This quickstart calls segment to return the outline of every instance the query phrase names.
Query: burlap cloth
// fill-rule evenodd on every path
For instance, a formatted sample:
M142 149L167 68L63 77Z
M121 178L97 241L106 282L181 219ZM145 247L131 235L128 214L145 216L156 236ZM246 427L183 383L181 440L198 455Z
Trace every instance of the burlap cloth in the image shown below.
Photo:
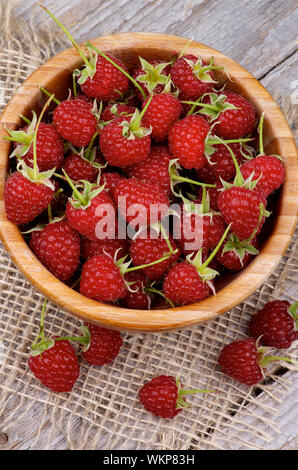
M0 425L0 440L6 449L172 449L209 449L266 448L278 430L275 421L275 410L292 384L295 367L289 364L269 369L265 380L257 387L248 388L224 376L218 368L217 359L220 350L227 342L245 337L249 316L271 299L282 298L292 301L297 299L297 247L295 237L282 261L268 281L245 302L215 320L178 332L155 334L123 335L124 344L119 356L112 364L100 368L88 366L82 361L80 377L72 392L65 394L52 393L38 382L28 369L27 362L30 344L37 334L43 297L23 276L11 261L4 248L0 244L0 366L1 370ZM0 7L0 112L15 90L32 71L52 55L66 46L62 37L52 33L48 25L42 30L15 20L11 12L11 2L1 2ZM137 398L139 388L148 380L157 374L182 375L184 384L189 387L217 389L220 393L191 397L192 406L172 420L157 419L143 409ZM50 302L44 325L48 334L77 334L80 322ZM293 123L293 108L284 110Z

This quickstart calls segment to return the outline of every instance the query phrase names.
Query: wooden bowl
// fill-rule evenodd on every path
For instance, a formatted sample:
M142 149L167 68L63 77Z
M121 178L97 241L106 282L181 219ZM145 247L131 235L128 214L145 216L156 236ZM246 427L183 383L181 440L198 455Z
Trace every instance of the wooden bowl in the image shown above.
M215 317L227 311L241 302L256 290L267 279L279 262L290 242L296 223L298 200L298 168L295 142L283 113L267 91L252 75L234 61L218 51L199 43L192 42L187 51L208 60L214 56L214 64L226 67L230 78L228 88L240 93L251 101L260 116L265 111L264 135L265 151L283 156L286 169L286 180L274 201L274 211L269 220L259 255L242 271L236 274L226 276L217 285L217 295L205 299L195 304L182 307L153 310L134 310L108 305L94 301L69 288L50 273L37 259L24 240L17 226L7 220L4 206L3 193L9 165L10 143L2 139L6 132L4 126L14 129L22 125L19 113L31 118L32 109L40 111L46 99L39 89L39 85L54 93L59 100L65 98L67 88L71 86L71 75L74 69L81 65L81 60L76 51L72 48L59 54L35 71L18 90L5 109L0 120L0 236L13 260L32 284L48 298L74 315L90 322L111 328L132 331L149 332L161 330L180 329ZM122 59L130 69L139 62L137 57L169 59L174 51L180 53L187 43L186 39L172 35L141 33L124 33L99 37L91 42L101 50L112 54Z

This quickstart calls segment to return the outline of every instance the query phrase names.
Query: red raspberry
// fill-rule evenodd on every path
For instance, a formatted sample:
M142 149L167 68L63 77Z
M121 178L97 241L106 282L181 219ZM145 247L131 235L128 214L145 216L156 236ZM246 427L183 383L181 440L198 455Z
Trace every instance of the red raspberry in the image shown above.
M238 271L244 268L258 252L253 253L253 249L258 250L258 242L256 238L252 240L245 244L241 243L237 236L236 240L237 240L234 244L233 242L230 250L224 252L225 247L227 242L232 239L230 234L222 245L216 255L216 260L223 266L228 269L232 271ZM232 234L233 241L236 235Z
M144 290L146 283L146 278L142 272L138 271L126 273L125 278L126 282L132 283L129 288L132 290L127 290L127 293L125 297L121 299L120 303L123 307L127 308L136 309L149 309L151 300Z
M267 303L258 313L252 316L249 325L249 335L256 339L260 338L260 343L267 346L283 349L291 347L292 342L298 339L295 323L297 316L295 312L293 316L289 311L290 305L289 301L276 300Z
M210 155L210 167L214 174L217 179L221 178L225 181L229 182L235 177L236 171L234 163L230 153L225 144L219 144L214 146L215 152ZM245 157L242 154L242 148L240 143L233 143L228 145L233 152L236 159L239 165L242 163Z
M147 411L164 418L172 418L182 411L182 408L178 409L176 408L178 397L178 389L175 377L162 375L161 376L155 377L145 384L139 391L139 397L141 402Z
M210 127L206 120L199 116L188 116L176 122L171 129L168 136L170 153L173 155L173 158L177 158L182 166L187 169L196 168L198 169L203 167L206 163L206 159L204 154L205 148L205 140L209 132Z
M104 255L100 255L94 256L84 263L81 276L80 289L81 294L100 302L114 302L126 296L127 290L125 283L118 267L110 256L102 254Z
M117 117L122 116L124 116L135 113L135 107L128 105L124 103L113 103L115 104L110 104L105 107L100 117L102 121L106 122L112 120Z
M97 129L97 122L96 118L92 113L92 104L79 99L70 99L61 102L56 108L53 115L53 123L58 133L66 140L76 146L85 146L89 144L92 137Z
M256 180L260 177L260 179L255 187L263 191L266 197L283 184L285 177L285 171L283 163L277 158L273 156L261 155L251 160L245 161L242 165L240 169L242 174L245 179L249 177L253 172L253 179Z
M64 150L62 141L60 136L56 130L52 125L41 122L38 127L36 143L36 159L39 171L46 171L55 167L57 169L61 167L63 160ZM23 155L23 159L28 166L33 167L33 144L31 143L27 152ZM26 126L20 130L26 132L29 126ZM15 142L15 147L17 147L19 143ZM33 134L32 139L33 141Z
M71 153L65 159L63 163L63 168L66 172L72 181L87 180L85 181L93 182L96 180L98 173L98 169L89 161L85 159L79 154Z
M90 341L87 347L83 349L82 354L85 360L90 364L101 366L107 364L111 362L118 356L120 349L122 345L122 339L120 334L118 331L112 330L94 325L93 324L85 323L85 326L88 327L89 332L90 336Z
M186 394L202 393L209 392L204 390L187 390L183 389L183 385L179 379L176 379L172 376L161 375L153 378L140 389L139 394L140 402L142 403L146 410L157 416L165 418L173 418L186 407L190 406L185 400Z
M38 355L30 357L28 363L29 367L37 379L41 381L45 386L56 392L67 392L71 391L79 375L79 363L75 351L68 340L56 340L53 346L47 349Z
M130 252L133 264L136 266L140 266L146 264L156 261L164 256L169 252L169 248L165 239L160 234L157 239L149 237L145 238L146 234L143 234L144 238L142 238L142 232L137 238L131 241ZM174 252L177 248L177 252L165 260L155 265L145 268L142 270L147 277L151 279L159 279L178 259L180 255L180 251L177 247L174 241L170 237L169 241Z
M96 255L104 254L108 255L114 259L115 253L119 250L117 254L117 259L124 257L128 252L128 245L127 240L114 238L116 239L96 240L90 240L86 238L81 238L81 254L84 259L87 260Z
M211 290L208 284L202 280L196 268L192 264L187 261L185 261L171 267L165 279L163 286L163 291L166 297L172 301L176 305L185 305L194 303L210 295L211 294Z
M98 184L103 185L101 184L105 183L104 189L113 200L114 194L114 190L119 182L127 179L122 175L116 172L103 172L101 176L100 183Z
M107 217L106 234L105 238L111 238L114 228L112 224L116 226L115 219L115 208L114 203L106 192L103 191L91 199L87 207L82 206L77 208L72 204L72 199L69 199L66 205L66 216L68 221L72 228L78 231L82 235L92 240L98 240L99 236L96 231L97 224Z
M4 194L5 207L7 218L16 224L25 224L30 222L45 210L53 198L54 191L46 185L30 181L19 172L13 172L8 178L5 185Z
M224 94L226 97L225 103L230 103L239 109L228 109L222 112L220 112L216 119L216 123L213 129L213 133L225 139L235 139L240 138L252 132L255 121L255 110L250 102L240 95L230 91L225 91ZM207 97L205 101L208 101Z
M128 179L119 182L114 191L114 198L118 203L118 209L122 217L129 223L137 219L139 225L153 224L162 218L165 214L169 205L169 201L164 192L158 185L132 179Z
M63 221L48 224L43 230L32 232L30 243L31 249L43 265L57 277L64 281L70 278L77 270L79 265L80 247L80 236L71 228L67 222L63 220Z
M145 181L149 183L158 184L165 192L168 197L171 192L171 183L168 169L169 167L169 163L172 158L168 151L166 147L159 146L161 147L152 147L149 155L147 159L143 162L134 166L127 168L127 172L130 178L134 178L136 179Z
M93 77L88 77L84 84L80 85L82 90L89 98L96 98L103 101L110 101L119 99L119 94L124 94L128 89L129 85L129 81L127 77L104 57L98 55L96 63L96 71ZM109 54L105 54L111 59L127 73L127 68L121 60Z
M135 68L132 74L132 76L138 83L144 91L147 96L152 93L157 94L162 93L166 82L170 72L171 66L170 64L166 65L164 61L156 59L149 60L144 62L141 58L141 65ZM142 102L144 98L136 86L135 91L137 98Z
M201 168L196 170L197 176L199 181L204 182L210 184L215 184L217 181L217 179L212 167L207 160L206 161L205 165Z
M170 94L161 94L157 95L153 95L152 99L144 115L143 120L145 126L153 129L150 136L158 141L162 141L166 139L170 130L173 125L178 119L181 113L182 109L179 99L174 96ZM148 100L148 99L143 103L143 107L145 106Z
M264 210L266 207L266 199L263 193L256 190L252 190L244 187L233 186L230 188L220 192L217 200L220 211L225 220L228 225L231 223L231 231L233 232L242 240L249 238L256 228L259 227L255 235L259 233L265 220L265 215L259 224L260 210L260 206L262 203Z
M225 346L221 352L218 361L223 373L249 386L259 383L262 380L263 376L262 370L259 364L258 351L256 345L255 339L249 337L248 339L235 341Z
M212 90L213 83L209 81L204 81L205 78L202 73L202 67L207 66L206 62L202 61L197 57L191 54L188 54L176 60L173 65L171 71L171 78L174 84L182 93L185 99L190 100L196 100L205 93L206 93ZM207 70L205 73L213 80L213 76L212 72Z
M122 117L114 119L104 127L100 135L100 148L103 155L110 165L121 167L127 167L144 161L148 156L150 151L151 143L150 135L144 135L139 137L128 130L127 136L122 133L125 132L124 127L121 125L124 121L129 123L132 118L128 116L126 120Z

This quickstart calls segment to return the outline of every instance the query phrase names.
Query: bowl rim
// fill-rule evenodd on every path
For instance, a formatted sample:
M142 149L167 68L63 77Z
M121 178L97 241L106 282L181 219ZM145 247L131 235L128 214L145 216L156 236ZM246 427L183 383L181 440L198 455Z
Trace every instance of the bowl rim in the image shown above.
M134 310L101 303L88 298L67 286L52 274L40 263L24 240L17 226L7 220L4 205L4 185L7 177L8 159L10 144L2 139L6 132L5 127L14 128L20 125L19 113L25 114L27 100L40 100L39 84L47 89L47 84L62 70L70 72L80 64L81 60L74 48L64 50L36 69L15 93L6 106L0 118L0 237L13 261L31 283L46 297L75 316L89 322L110 328L124 330L131 332L149 332L179 329L211 319L228 311L243 301L265 282L280 261L292 238L297 221L298 201L295 196L298 192L298 156L294 138L283 113L268 91L247 71L235 61L215 49L194 41L189 45L188 52L210 59L213 55L215 64L227 66L229 77L237 83L249 97L259 112L265 110L265 125L269 126L272 137L269 144L274 143L279 146L281 155L285 156L286 177L281 196L280 211L271 234L255 259L215 296L211 296L195 304L185 306L159 310ZM133 47L135 52L146 48L155 50L173 50L180 53L188 42L184 37L155 33L138 33L109 34L89 41L106 53L108 51L119 56L124 55ZM270 112L270 120L266 117Z

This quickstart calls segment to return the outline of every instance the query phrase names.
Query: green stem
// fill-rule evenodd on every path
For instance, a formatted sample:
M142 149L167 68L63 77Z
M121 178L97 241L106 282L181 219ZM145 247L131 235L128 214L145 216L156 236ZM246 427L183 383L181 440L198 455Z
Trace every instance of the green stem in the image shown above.
M180 53L177 59L177 60L181 58L185 53L189 46L193 40L192 38L189 40L188 41Z
M76 78L74 73L72 76L73 86L73 91L74 97L75 99L77 95L76 82Z
M38 5L43 8L46 12L57 24L63 31L76 49L83 61L89 69L92 69L92 67L86 56L83 53L76 42L71 35L67 29L51 12L43 5L39 3Z
M21 114L19 115L26 123L26 124L30 125L31 123L31 121L27 118Z
M298 361L294 360L294 359L282 357L280 356L266 356L268 357L264 357L259 363L259 364L261 367L265 367L272 362L279 361L279 360L284 361L289 363L298 364Z
M39 334L38 335L34 342L32 343L31 348L32 350L36 350L40 345L41 343L45 342L44 327L44 321L45 313L47 302L47 301L45 298L43 305L41 313L40 324ZM41 341L38 342L39 338Z
M173 180L184 182L200 186L205 187L216 187L216 185L214 184L210 184L197 181L189 179L190 178L183 177L177 174L170 175Z
M231 225L230 223L229 225L226 229L217 246L216 247L207 259L202 265L202 268L204 268L208 266L212 259L213 259L220 248L228 233L230 229Z
M39 89L45 94L49 97L53 96L52 100L58 105L61 103L57 98L55 98L54 94L52 94L49 92L44 88L40 86L39 85Z
M145 292L151 292L159 295L163 297L170 305L173 309L175 307L174 303L160 291L157 289L150 287L144 289Z
M88 202L82 195L75 186L72 181L69 177L64 169L62 167L62 170L64 174L67 181L71 187L77 199L81 202L83 206L87 206Z
M52 214L52 209L51 204L50 202L47 208L48 213L48 217L49 223L51 223L53 219Z
M136 86L141 93L144 99L146 98L146 95L142 87L138 84L136 80L135 80L120 66L116 63L108 56L104 53L100 51L92 44L88 41L86 42L86 46L91 48L92 49L98 54L104 58L117 68L120 71Z
M208 144L213 145L225 144L238 143L245 143L254 140L253 138L246 138L232 139L224 140L219 138L217 139L208 138Z
M259 123L258 127L259 139L259 154L262 155L264 154L263 135L263 131L264 117L264 113L262 113Z
M99 132L97 130L93 135L84 155L87 160L89 160L90 153L94 142L96 138L97 137Z
M131 272L137 270L146 268L157 264L167 259L178 252L178 249L177 249L171 253L168 253L163 257L150 263L144 265L136 266L129 268L124 272L126 273Z

